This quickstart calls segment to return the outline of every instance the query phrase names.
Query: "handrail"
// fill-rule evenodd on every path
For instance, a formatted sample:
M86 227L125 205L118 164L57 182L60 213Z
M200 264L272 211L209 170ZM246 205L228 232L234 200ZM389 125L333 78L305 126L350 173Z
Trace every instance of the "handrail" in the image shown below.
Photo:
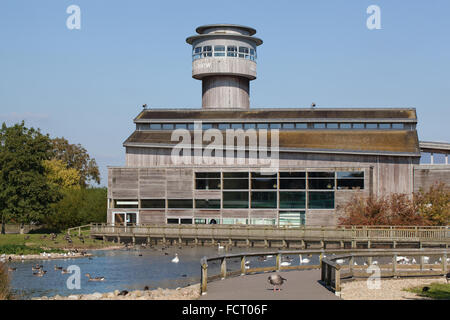
M126 233L134 235L152 234L169 237L177 235L197 237L226 238L230 235L251 239L265 235L277 237L277 232L282 231L285 238L294 239L300 239L304 238L315 239L365 240L389 239L393 241L410 240L434 240L439 241L443 240L450 241L450 226L434 227L400 226L379 227L373 226L348 226L326 227L305 226L297 228L253 225L172 225L165 224L163 225L145 224L120 226L104 224L91 224L91 232L109 234ZM206 229L210 233L205 233Z
M81 236L81 229L84 228L88 227L92 228L92 225L94 224L86 224L88 225L84 225L76 227L68 228L67 231L67 235L70 235L70 232L73 230L78 230L78 235Z
M214 280L218 278L224 279L229 276L244 275L252 273L270 272L284 270L292 270L321 269L321 279L325 285L333 289L339 294L341 277L340 271L344 266L334 261L342 258L347 258L351 257L349 265L350 270L353 266L353 257L367 257L371 260L372 257L383 256L390 256L395 255L395 259L400 254L407 256L410 255L420 256L431 255L441 255L442 264L447 268L447 262L446 258L449 250L435 249L333 249L305 249L301 250L289 250L265 252L253 252L234 254L227 254L209 258L205 257L201 259L201 294L207 293L207 284L208 280ZM285 266L280 265L284 255L295 255L319 255L319 265L308 264L304 264ZM246 269L246 257L252 257L271 256L275 256L275 265L264 267ZM217 274L208 276L208 264L220 260L220 274ZM227 260L235 258L240 259L240 270L227 271ZM346 253L329 258L325 255L335 253ZM421 271L424 266L423 259L421 259Z
M369 263L371 267L375 265L371 263L374 257L391 257L392 261L387 266L383 265L379 266L380 270L380 277L382 274L382 270L387 268L392 270L390 274L392 277L431 276L441 276L447 274L448 259L447 256L450 252L448 249L440 250L427 250L419 249L399 250L383 250L383 252L373 252L373 250L366 250L369 251L364 253L358 252L353 252L349 254L345 254L334 256L330 258L325 258L321 260L321 281L328 287L334 290L336 295L340 296L342 275L340 270L348 268L350 273L346 276L353 279L356 276L354 270L358 268L354 264L354 258L359 257L365 257L369 258ZM399 265L397 259L400 253L404 255L416 256L420 256L420 270L413 269L412 270L406 270L407 267L412 268L413 264ZM440 264L441 268L438 272L433 270L433 268L439 265L427 265L433 267L429 270L425 270L424 256L436 255L439 254L441 263ZM342 259L349 260L347 264L339 263L336 261ZM397 271L402 268L402 272Z

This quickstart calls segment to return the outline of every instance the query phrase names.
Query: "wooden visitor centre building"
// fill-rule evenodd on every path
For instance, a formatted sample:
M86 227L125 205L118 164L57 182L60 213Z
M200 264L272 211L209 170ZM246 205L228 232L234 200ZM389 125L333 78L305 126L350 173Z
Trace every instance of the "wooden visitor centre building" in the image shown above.
M136 130L125 140L126 164L121 167L108 167L108 224L236 224L285 226L335 226L344 204L355 194L380 196L395 193L411 194L440 180L450 185L449 143L419 142L416 110L412 108L284 108L260 109L250 108L250 81L256 79L257 48L263 41L253 35L257 32L252 28L238 25L219 24L197 27L198 34L185 39L192 47L192 77L202 81L202 109L144 109L135 117ZM181 162L174 158L174 148L179 144L181 134L192 148L183 150L181 154L189 161ZM207 133L227 144L222 154L216 150L206 154L207 146L212 139ZM272 157L270 163L259 160L264 145ZM259 152L252 152L254 145L255 141ZM231 155L235 161L227 161L226 156ZM174 133L177 129L180 134L174 140Z

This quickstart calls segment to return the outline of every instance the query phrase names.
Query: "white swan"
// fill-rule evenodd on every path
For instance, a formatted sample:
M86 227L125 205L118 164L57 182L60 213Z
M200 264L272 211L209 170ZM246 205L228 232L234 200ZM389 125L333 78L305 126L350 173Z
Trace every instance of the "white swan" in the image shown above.
M306 264L310 262L311 261L307 258L305 258L303 259L301 254L299 255L300 261L301 264L305 263Z
M290 266L291 264L291 262L286 261L282 261L284 262L281 262L280 266Z
M337 258L336 263L341 264L345 263L344 262L344 259L338 259Z
M173 263L178 263L179 262L179 258L177 253L176 252L175 257L170 261Z
M218 246L218 250L220 250L224 249L224 246L221 245L219 241Z
M423 256L423 259L424 263L429 263L430 257L426 256Z

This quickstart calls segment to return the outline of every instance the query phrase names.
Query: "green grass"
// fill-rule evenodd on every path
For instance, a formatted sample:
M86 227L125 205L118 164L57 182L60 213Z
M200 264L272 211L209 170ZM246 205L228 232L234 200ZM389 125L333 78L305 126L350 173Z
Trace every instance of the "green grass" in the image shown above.
M58 234L56 240L51 240L50 234L0 234L0 254L38 254L45 251L49 253L56 252L62 252L63 249L98 249L114 245L112 242L104 242L101 240L97 240L89 238L89 231L82 231L81 235L84 239L84 244L78 236L78 232L74 232L71 234L72 244L70 244L65 240L63 238L65 234Z
M422 291L425 286L415 287L414 288L406 289L406 291L409 291L415 293L420 296L422 297L426 297L434 299L441 299L450 300L450 283L444 284L446 283L432 283L429 285L425 285L430 288L428 291L424 292Z

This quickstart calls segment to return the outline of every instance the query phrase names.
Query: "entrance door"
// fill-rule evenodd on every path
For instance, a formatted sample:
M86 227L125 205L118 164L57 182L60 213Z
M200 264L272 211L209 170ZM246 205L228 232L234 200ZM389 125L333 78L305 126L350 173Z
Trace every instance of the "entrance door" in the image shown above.
M114 225L117 226L123 226L125 223L125 213L115 213L114 216Z
M128 213L126 214L126 218L127 226L129 226L136 225L137 223L137 214L135 213Z

